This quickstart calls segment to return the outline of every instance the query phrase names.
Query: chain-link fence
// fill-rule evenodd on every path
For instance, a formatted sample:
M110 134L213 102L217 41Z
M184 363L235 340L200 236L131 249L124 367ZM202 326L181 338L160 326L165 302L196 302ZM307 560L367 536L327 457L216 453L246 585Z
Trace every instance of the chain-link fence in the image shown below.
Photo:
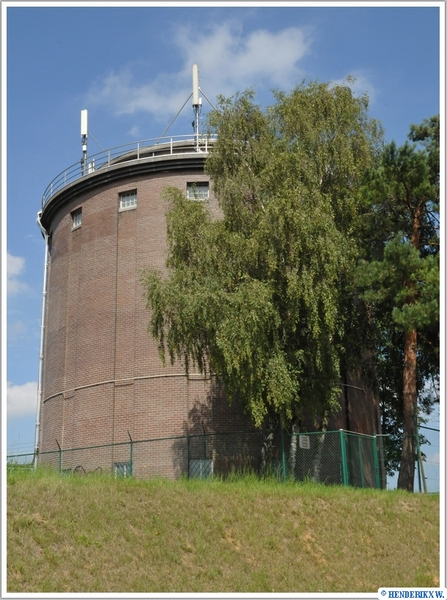
M419 425L418 432L415 438L415 472L414 491L421 492L436 493L440 492L440 429ZM401 453L404 436L401 431L390 434L376 436L381 463L381 469L387 489L397 489Z
M278 475L284 480L288 478L296 480L309 480L320 483L349 485L359 487L381 488L380 464L376 437L352 433L342 430L337 431L288 434L280 431L280 443L276 445L275 457L272 464L277 466Z
M186 436L144 440L133 440L130 435L128 441L118 443L66 449L59 445L57 450L42 452L37 456L30 454L12 454L7 457L9 468L27 468L37 464L49 466L64 474L110 473L116 476L133 476L138 478L159 477L174 479L184 476L194 478L226 477L231 474L251 473L261 477L274 476L282 481L293 480L361 487L392 489L395 485L398 472L402 438L398 436L386 435L369 436L341 430L321 432L291 433L280 428L273 430L223 433L219 434L205 432ZM414 491L437 491L422 485L425 454L420 451L415 458L416 474Z
M440 430L436 428L425 425L420 425L421 441L420 448L422 461L419 461L417 475L418 491L436 492L440 492L440 460L441 456L440 439Z

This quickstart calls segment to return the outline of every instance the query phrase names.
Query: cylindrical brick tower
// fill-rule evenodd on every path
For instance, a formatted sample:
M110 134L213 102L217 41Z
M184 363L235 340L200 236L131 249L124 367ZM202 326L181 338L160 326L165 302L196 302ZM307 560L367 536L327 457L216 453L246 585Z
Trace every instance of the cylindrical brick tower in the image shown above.
M101 450L78 452L72 458L64 451L64 467L73 468L78 464L91 469L120 463L120 444L135 440L170 438L193 433L228 431L246 428L250 425L237 407L228 407L217 387L197 373L190 373L188 379L181 364L162 366L157 346L147 330L150 315L145 307L140 279L141 270L148 266L164 268L166 249L165 203L161 195L165 187L174 186L202 201L208 202L212 211L218 211L209 178L204 172L204 164L212 142L208 139L199 143L194 139L143 146L140 142L131 151L115 150L100 164L91 162L60 175L45 192L39 221L48 241L48 257L40 406L39 449L41 461L52 456L48 452L64 449L114 445L103 450L104 457L100 459ZM158 465L156 472L175 477L185 470L184 461L175 459L171 450L163 448L166 465ZM138 461L134 460L133 472L138 472Z

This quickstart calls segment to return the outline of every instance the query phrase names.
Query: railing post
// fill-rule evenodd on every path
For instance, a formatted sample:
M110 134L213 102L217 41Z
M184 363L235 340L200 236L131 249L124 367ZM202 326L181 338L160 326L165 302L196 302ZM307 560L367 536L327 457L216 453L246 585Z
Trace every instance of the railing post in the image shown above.
M341 451L342 469L342 477L343 485L348 486L349 484L348 467L347 463L346 440L346 435L343 429L340 429L340 447Z

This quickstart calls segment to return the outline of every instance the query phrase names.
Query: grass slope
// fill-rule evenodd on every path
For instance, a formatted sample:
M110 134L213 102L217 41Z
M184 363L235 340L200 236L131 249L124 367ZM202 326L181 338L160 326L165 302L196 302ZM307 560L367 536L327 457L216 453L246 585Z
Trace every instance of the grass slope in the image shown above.
M14 471L8 475L7 500L7 592L189 592L376 592L380 586L439 586L439 496L345 488L332 486L262 481L249 477L228 481L144 481L98 477L63 477L45 472L25 473Z

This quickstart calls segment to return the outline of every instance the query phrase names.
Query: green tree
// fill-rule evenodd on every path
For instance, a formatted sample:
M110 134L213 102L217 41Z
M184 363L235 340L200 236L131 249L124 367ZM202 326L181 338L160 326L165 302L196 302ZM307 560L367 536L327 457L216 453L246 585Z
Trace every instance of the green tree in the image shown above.
M222 380L228 399L240 397L257 427L270 415L279 415L284 424L311 414L323 428L331 411L338 407L341 365L347 358L345 339L347 327L352 320L353 295L348 295L347 288L358 251L355 236L361 180L380 152L381 130L377 123L367 116L367 97L355 98L348 84L338 85L314 83L298 85L290 94L276 93L276 103L263 111L255 102L251 90L232 98L219 100L219 109L209 114L210 129L219 136L206 165L221 212L220 218L213 218L206 204L185 198L178 189L168 189L166 194L170 205L167 218L168 236L167 276L150 269L144 273L147 305L152 311L150 330L159 343L161 357L196 364L203 372L210 371Z
M363 298L369 303L375 326L374 344L379 381L382 385L382 403L388 414L394 413L394 425L402 420L403 435L398 484L398 488L412 491L414 483L415 445L415 426L417 411L418 389L421 401L426 407L430 404L422 395L423 382L428 378L439 376L439 245L438 226L439 194L439 118L433 117L419 126L411 126L409 138L416 142L421 142L421 146L407 142L399 149L394 142L385 147L379 168L372 170L363 189L365 204L365 254L359 268L357 282L363 289Z

